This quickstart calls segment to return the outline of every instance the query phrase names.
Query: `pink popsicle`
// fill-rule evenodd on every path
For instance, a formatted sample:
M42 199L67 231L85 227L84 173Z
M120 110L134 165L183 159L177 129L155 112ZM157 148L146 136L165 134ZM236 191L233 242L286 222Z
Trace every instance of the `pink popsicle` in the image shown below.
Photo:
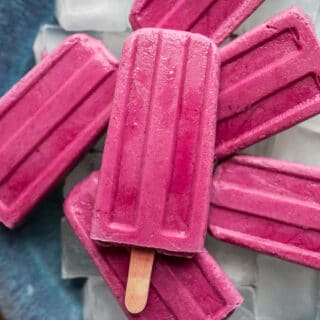
M134 30L141 28L150 27L154 27L194 32L202 34L209 37L217 44L221 44L258 6L262 4L264 0L196 0L136 0L133 5L130 15L130 22Z
M242 303L242 298L221 269L207 251L195 255L194 259L187 259L168 257L157 255L154 268L147 306L143 312L134 316L128 313L124 305L125 285L127 277L130 253L125 248L101 247L90 239L90 227L99 175L97 171L76 186L65 201L64 210L68 220L78 237L93 260L111 290L129 319L155 319L159 320L170 319L182 320L189 319L204 319L219 320L224 318Z
M218 110L218 122L216 144L216 157L220 159L247 147L310 117L320 112L320 47L311 20L301 11L297 7L293 8L278 15L239 38L221 49L221 79Z
M129 37L124 48L117 83L106 143L91 232L92 239L116 244L146 247L176 255L184 253L191 254L203 251L210 202L211 180L214 152L216 108L219 72L219 59L216 46L207 38L200 35L185 32L159 29L141 29Z
M77 160L91 143L97 138L106 127L109 116L115 85L117 66L116 60L101 42L84 35L77 35L69 38L54 52L46 57L42 62L33 69L0 100L0 201L0 219L7 227L12 228L21 223L30 211L47 192Z
M320 269L320 195L319 191L320 179L320 168L291 163L283 161L252 156L236 156L217 167L214 177L212 203L209 226L210 231L216 238L253 249L261 252L270 254L311 267Z

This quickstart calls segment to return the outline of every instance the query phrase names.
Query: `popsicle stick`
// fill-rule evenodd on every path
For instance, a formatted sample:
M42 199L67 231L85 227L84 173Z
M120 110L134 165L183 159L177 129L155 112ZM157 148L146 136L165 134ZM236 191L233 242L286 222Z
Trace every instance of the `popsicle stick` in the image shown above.
M143 311L147 303L148 296L151 276L155 254L154 250L145 249L137 248L132 248L131 253L129 269L126 291L125 300L125 304L127 309L130 313L135 314L139 313Z

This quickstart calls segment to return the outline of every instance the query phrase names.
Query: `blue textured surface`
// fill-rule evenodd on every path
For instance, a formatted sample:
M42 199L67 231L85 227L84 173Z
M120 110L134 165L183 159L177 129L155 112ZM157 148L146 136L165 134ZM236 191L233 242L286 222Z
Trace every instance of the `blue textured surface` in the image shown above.
M60 244L60 220L62 213L62 201L61 188L57 188L50 196L41 203L28 223L18 230L10 231L0 225L0 306L1 312L6 320L61 320L82 320L82 311L81 292L82 282L60 280L60 255L61 251ZM54 21L54 0L0 0L0 42L1 46L0 55L0 94L5 93L33 64L32 46L39 27L41 23L49 23Z
M0 263L0 306L5 319L12 320L26 319L41 320L52 320L56 319L71 320L77 320L82 319L81 296L81 282L61 280L60 275L60 226L62 195L56 190L51 196L41 203L30 220L21 228L15 231L10 231L0 226L0 248L1 252Z
M26 70L32 66L33 62L32 46L40 24L54 21L54 0L0 0L0 60L0 95L2 95L24 74Z

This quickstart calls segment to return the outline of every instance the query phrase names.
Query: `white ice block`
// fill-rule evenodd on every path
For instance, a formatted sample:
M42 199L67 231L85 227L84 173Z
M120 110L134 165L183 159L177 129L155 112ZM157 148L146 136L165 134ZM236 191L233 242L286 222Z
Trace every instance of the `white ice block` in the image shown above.
M294 162L302 163L312 165L320 165L320 117L317 116L279 134L274 137L274 142L272 148L271 155L272 157Z
M63 194L65 198L66 198L69 193L74 186L79 182L88 176L92 171L99 170L100 168L102 157L102 152L90 152L85 155L85 156L70 173L66 176L64 185L63 190Z
M271 137L249 147L245 149L240 152L242 154L257 155L255 156L270 157L272 154L272 150L274 142L274 137Z
M255 320L254 314L248 310L242 307L240 307L234 311L231 316L228 317L227 320Z
M308 268L267 256L259 255L257 260L258 264L257 302L256 319L259 320L310 320L315 319L316 314L317 296L317 271Z
M81 31L86 30L118 32L125 31L128 27L128 17L133 0L56 0L56 16L60 24L65 30L72 31Z
M316 32L319 38L320 36L320 6L318 9L318 12L316 16L315 24Z
M284 10L285 10L295 5L299 7L309 15L315 23L320 7L320 0L265 0L265 2L244 22L239 28L236 32L238 34L242 34L248 31L258 25L264 22L273 16Z
M104 281L101 277L90 277L87 281L84 290L84 320L123 320L127 319L119 305Z
M57 25L45 24L40 27L33 46L33 49L36 62L39 63L42 58L46 55L51 52L61 44L65 39L73 34L73 32L68 32L63 29ZM103 33L99 32L84 32L89 35L98 39L103 39Z
M91 151L94 152L98 152L103 153L104 147L106 136L106 134L103 134L91 148Z
M62 257L61 271L63 279L86 278L92 276L99 276L99 272L83 248L80 242L75 235L65 218L62 218L61 223L61 235Z
M40 27L36 38L33 47L34 54L36 63L39 63L42 58L47 54L51 52L59 46L66 38L75 32L68 32L63 29L57 25L44 24ZM118 58L120 58L123 45L130 32L95 32L83 32L95 38L101 39L111 52Z
M102 33L102 40L104 43L117 58L121 58L122 49L125 41L129 35L130 35L131 31L128 31L124 32L106 32Z
M318 274L318 289L317 304L316 319L314 320L320 320L320 278Z
M251 251L243 248L219 241L208 236L206 242L206 246L207 250L211 253L219 264L235 285L239 286L244 285L253 285L256 283L257 277L256 252Z
M256 293L254 288L253 287L245 286L239 286L238 289L240 293L244 299L244 301L240 307L234 311L234 313L227 319L230 320L255 320L255 311Z
M243 304L241 306L249 311L253 314L255 314L256 304L256 291L254 287L252 286L238 286L238 289L244 300Z

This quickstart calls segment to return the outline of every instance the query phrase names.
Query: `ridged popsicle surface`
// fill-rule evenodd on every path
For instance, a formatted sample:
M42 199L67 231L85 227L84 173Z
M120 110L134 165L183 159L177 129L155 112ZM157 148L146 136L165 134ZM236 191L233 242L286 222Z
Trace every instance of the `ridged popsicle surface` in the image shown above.
M22 221L33 207L73 164L106 127L110 113L115 84L118 63L101 42L84 35L77 35L69 38L53 53L49 55L37 66L33 69L0 100L0 143L0 219L7 227L14 227Z
M184 32L155 29L146 29L135 32L126 42L122 57L105 148L91 235L93 239L113 243L149 247L170 252L194 253L202 250L206 231L209 206L214 153L216 106L218 90L219 60L217 49L213 42L202 36Z
M200 0L196 1L192 0L136 0L133 5L130 15L130 21L132 26L135 30L140 28L153 27L187 31L201 34L209 37L217 44L221 44L256 8L262 4L264 0Z
M286 129L315 115L320 112L320 46L311 21L300 9L295 7L278 15L240 37L221 49L221 81L218 108L218 120L216 144L216 158L220 159L231 155L274 134Z
M147 305L143 312L136 315L129 314L126 310L124 303L125 290L129 265L130 253L126 248L102 247L90 239L90 228L99 176L99 172L94 172L87 179L75 186L64 203L64 211L69 222L80 240L98 268L103 277L129 319L144 319L171 320L196 319L219 320L223 319L241 304L243 299L218 265L207 251L195 255L193 259L189 259L156 255Z
M227 241L259 251L271 254L285 259L316 268L320 268L320 256L319 252L320 242L320 197L319 190L320 172L319 168L277 160L250 156L236 156L217 167L214 177L212 203L209 225L209 229L213 235L219 239Z

